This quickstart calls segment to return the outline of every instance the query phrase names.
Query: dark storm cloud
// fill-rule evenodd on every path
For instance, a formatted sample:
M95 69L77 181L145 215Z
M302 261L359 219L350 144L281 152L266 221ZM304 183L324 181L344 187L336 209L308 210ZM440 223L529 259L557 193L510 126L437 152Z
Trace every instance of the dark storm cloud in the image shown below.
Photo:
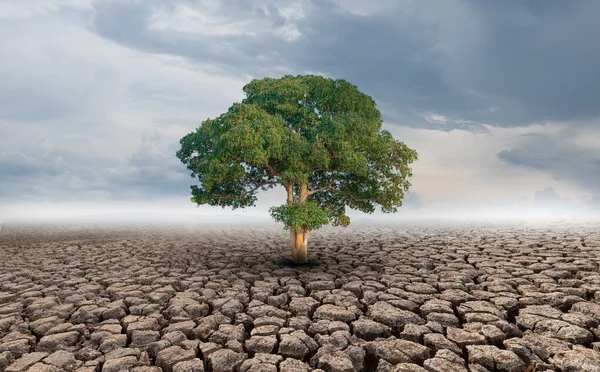
M170 3L161 1L151 0L146 2L122 1L100 1L94 5L95 13L92 29L97 34L131 48L150 52L161 53L190 58L196 61L218 64L225 63L228 70L240 72L245 67L241 64L246 61L250 67L253 63L258 53L252 54L245 45L255 45L257 41L246 35L224 36L199 36L188 33L169 30L153 30L150 26L153 6L162 6L166 12L174 10L174 4L184 4L193 2L182 1ZM228 17L244 17L253 15L250 8L250 13L244 11L245 7L237 2L232 2L232 6L219 5Z
M482 131L476 123L486 123L504 126L520 126L547 119L568 120L594 117L600 114L597 98L600 94L600 48L592 35L600 35L600 23L596 20L600 11L600 1L509 1L409 1L370 15L356 15L328 1L311 1L305 10L305 17L294 22L302 37L287 42L273 32L218 36L201 35L169 29L163 31L150 28L152 11L147 2L126 2L104 1L97 3L93 29L100 35L133 48L175 55L212 63L241 76L250 73L257 77L278 74L276 67L285 66L297 72L314 71L349 80L379 102L386 120L399 124L449 130L455 128ZM275 29L288 22L272 4L268 14L245 1L221 1L214 12L232 21L249 19L262 20ZM429 111L449 118L445 123L427 121L422 115ZM165 12L175 9L170 2ZM193 7L195 2L182 2Z
M600 23L597 18L600 13L600 3L593 1L529 1L523 2L471 1L485 19L488 30L489 46L483 55L481 71L474 80L476 87L482 91L518 102L528 110L525 120L565 120L593 118L599 114L598 98L600 94L600 71L597 67L600 60L600 48L594 35L600 34Z
M244 35L204 36L170 30L158 31L150 28L151 9L145 4L129 2L101 2L96 7L94 30L102 36L136 49L186 57L201 62L209 62L240 76L250 73L259 78L266 76L281 75L275 67L282 65L293 69L298 73L309 70L325 73L333 77L346 79L356 84L364 91L389 108L387 116L422 122L422 118L414 115L430 110L443 111L466 107L470 104L459 92L460 87L450 87L444 81L441 70L434 65L435 54L429 50L434 40L424 38L425 30L420 30L413 24L397 24L393 16L364 17L342 12L334 6L325 2L312 4L305 19L296 23L302 35L297 41L287 42L269 31L256 36ZM231 18L263 18L275 28L286 22L273 6L268 17L263 11L250 9L245 2L220 2L222 9ZM428 122L429 127L436 125Z

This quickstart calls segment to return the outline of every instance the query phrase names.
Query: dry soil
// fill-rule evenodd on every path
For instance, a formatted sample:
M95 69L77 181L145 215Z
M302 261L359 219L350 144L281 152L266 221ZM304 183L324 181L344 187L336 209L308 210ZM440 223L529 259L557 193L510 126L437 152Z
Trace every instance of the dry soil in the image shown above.
M182 228L36 225L32 226L4 225L0 237L0 371L395 371L600 371L600 228L594 224L559 224L537 225L412 225L328 228L309 234L309 265L297 266L290 263L289 234L279 227L201 226Z

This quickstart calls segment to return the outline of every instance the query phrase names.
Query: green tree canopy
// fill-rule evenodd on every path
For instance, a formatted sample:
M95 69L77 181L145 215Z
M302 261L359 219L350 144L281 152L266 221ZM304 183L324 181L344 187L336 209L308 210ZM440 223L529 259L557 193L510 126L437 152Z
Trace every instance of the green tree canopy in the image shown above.
M183 137L176 155L199 180L199 185L191 186L193 203L235 208L255 206L257 190L266 190L282 184L288 192L288 204L270 209L272 216L294 232L306 232L327 224L347 226L350 220L346 213L347 207L371 214L378 205L384 213L396 212L401 205L404 194L410 187L411 165L417 158L417 153L392 137L389 131L382 129L381 115L373 99L345 80L336 80L314 75L301 75L254 80L242 88L247 97L240 103L234 103L227 112L214 119L207 119L193 132Z

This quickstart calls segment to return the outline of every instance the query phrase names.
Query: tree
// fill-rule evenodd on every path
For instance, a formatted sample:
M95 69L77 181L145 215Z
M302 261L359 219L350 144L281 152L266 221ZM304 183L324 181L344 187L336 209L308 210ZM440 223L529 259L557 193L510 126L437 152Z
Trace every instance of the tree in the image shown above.
M192 203L235 208L255 206L257 191L270 189L280 184L287 190L287 204L269 209L272 217L290 231L293 262L307 263L307 233L329 223L335 226L348 226L351 220L346 214L346 206L370 214L379 206L384 213L396 212L410 186L411 165L417 158L417 153L392 137L389 131L381 129L382 119L373 99L345 80L334 80L320 76L300 75L254 80L243 87L246 97L241 103L234 103L227 112L215 118L203 121L200 127L183 137L176 155L198 179L200 185L191 185Z

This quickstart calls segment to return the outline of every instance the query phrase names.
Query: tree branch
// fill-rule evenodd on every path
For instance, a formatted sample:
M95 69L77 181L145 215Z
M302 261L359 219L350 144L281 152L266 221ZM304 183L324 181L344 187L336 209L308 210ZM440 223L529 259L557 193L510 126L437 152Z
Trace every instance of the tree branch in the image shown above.
M330 186L327 188L330 189L333 191L339 192L341 193L348 198L353 200L356 202L372 201L373 200L368 198L366 199L360 199L353 196L339 189L334 188Z
M278 176L280 176L280 174L276 172L275 168L272 165L268 164L267 163L267 167L269 170L269 176L273 177Z
M252 189L251 189L240 195L235 196L230 194L217 196L213 196L213 199L232 200L239 199L237 198L242 199L246 197L256 191L260 188L267 185L276 185L280 183L278 182L272 181L274 182L265 182L258 184Z
M308 192L307 192L306 196L308 197L317 193L323 191L327 190L331 188L332 190L333 181L332 181L324 188L312 190Z
M275 181L271 181L269 182L265 182L258 184L252 189L243 194L242 197L245 197L252 193L256 191L260 188L267 185L276 185L280 183Z

